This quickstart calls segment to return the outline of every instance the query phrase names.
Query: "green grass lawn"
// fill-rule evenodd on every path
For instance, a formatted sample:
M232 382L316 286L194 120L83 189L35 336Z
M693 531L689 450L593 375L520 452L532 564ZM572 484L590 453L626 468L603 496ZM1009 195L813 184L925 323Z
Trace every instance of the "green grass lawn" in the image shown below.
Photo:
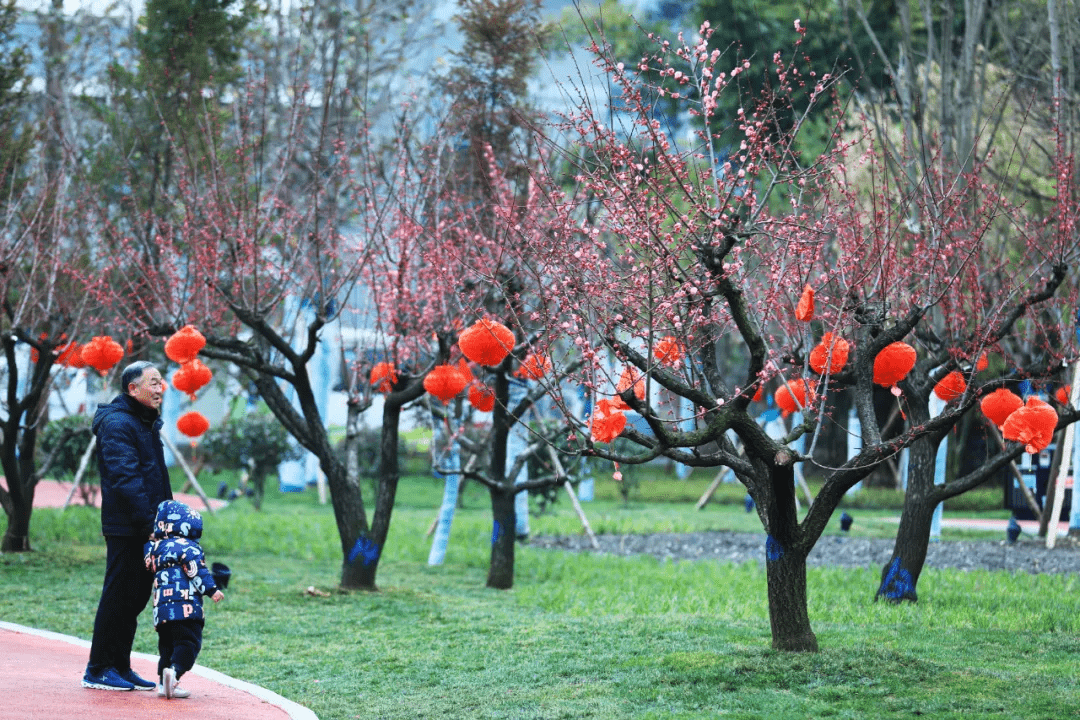
M228 563L233 573L225 602L210 606L201 664L264 686L310 708L324 720L359 718L794 718L958 717L1073 718L1080 705L1078 607L1080 580L1070 576L1030 576L929 569L922 575L918 605L894 606L872 602L878 570L809 570L810 616L823 651L805 656L771 652L763 569L756 564L683 563L550 552L519 546L514 590L485 590L491 521L483 492L470 488L455 521L445 565L431 568L426 563L430 540L425 536L439 501L441 486L429 478L405 479L380 568L378 593L337 592L341 554L331 509L317 504L314 492L269 496L261 514L243 500L207 517L204 544L210 560ZM66 511L35 511L31 553L0 556L0 619L89 638L105 561L95 511L74 507ZM637 496L625 505L607 481L598 482L598 501L584 505L597 532L635 532L725 529L760 531L760 525L736 503L694 511L692 502L664 503ZM560 501L553 513L531 519L532 533L581 531L568 502ZM853 532L888 535L884 519L896 511L860 511ZM135 649L154 654L156 641L145 616ZM309 585L329 596L307 595Z

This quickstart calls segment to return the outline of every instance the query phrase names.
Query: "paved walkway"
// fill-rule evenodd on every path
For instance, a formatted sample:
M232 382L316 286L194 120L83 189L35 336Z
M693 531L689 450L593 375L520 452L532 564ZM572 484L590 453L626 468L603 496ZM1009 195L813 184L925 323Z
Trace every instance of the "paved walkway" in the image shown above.
M68 636L0 621L0 720L173 720L179 716L209 720L319 720L313 712L270 691L198 665L182 678L181 686L191 692L191 698L167 700L150 691L106 691L83 688L81 682L89 650L89 642ZM146 679L155 678L157 657L135 652L132 658L133 668Z

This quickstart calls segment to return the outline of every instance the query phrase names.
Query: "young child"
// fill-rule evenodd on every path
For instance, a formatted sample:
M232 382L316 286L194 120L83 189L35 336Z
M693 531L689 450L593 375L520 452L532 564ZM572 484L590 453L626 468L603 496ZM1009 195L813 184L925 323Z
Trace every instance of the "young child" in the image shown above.
M158 695L168 699L189 697L190 692L177 687L180 677L193 667L201 647L203 625L202 595L208 595L217 603L225 596L217 587L204 559L204 553L198 542L203 528L201 515L183 503L173 500L165 500L158 507L151 541L144 547L144 563L154 573L153 596L153 620L158 636L159 655L158 672L159 676Z

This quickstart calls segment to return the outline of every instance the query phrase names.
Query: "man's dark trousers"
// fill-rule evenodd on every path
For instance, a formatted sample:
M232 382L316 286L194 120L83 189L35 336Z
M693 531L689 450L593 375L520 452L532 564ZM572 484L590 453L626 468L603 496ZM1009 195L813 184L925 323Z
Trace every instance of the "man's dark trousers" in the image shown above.
M145 566L143 548L147 538L135 536L106 536L107 552L106 570L102 593L95 620L93 637L87 669L93 673L99 673L110 666L120 673L130 669L130 657L137 626L137 618L146 606L151 596L153 575Z

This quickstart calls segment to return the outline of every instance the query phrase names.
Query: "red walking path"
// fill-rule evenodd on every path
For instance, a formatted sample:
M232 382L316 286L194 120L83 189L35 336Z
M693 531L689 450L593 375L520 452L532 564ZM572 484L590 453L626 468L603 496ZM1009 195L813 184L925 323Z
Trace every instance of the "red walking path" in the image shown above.
M89 641L0 621L0 720L174 720L180 716L205 720L318 720L313 712L270 691L198 665L182 678L180 686L192 693L189 698L168 700L157 696L156 691L107 691L83 688L81 682L89 650ZM155 678L157 657L133 652L132 667L144 678Z

